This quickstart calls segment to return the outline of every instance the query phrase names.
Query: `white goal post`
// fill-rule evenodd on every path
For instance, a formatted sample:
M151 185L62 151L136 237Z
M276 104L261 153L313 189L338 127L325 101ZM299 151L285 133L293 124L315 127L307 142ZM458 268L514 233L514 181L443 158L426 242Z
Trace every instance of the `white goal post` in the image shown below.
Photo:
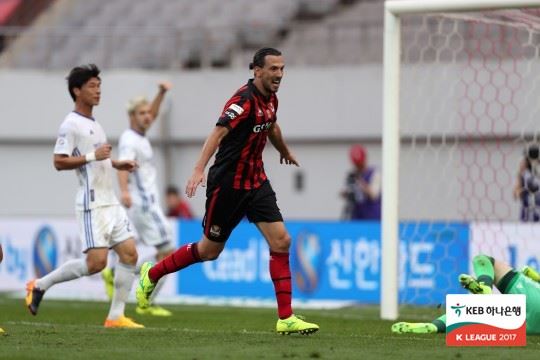
M399 264L398 199L400 131L400 102L399 98L400 92L401 27L400 16L407 14L420 14L454 12L465 12L510 9L540 8L540 0L390 0L385 2L384 31L383 84L383 157L382 172L383 176L382 189L383 196L382 205L382 258L381 281L381 303L380 318L388 320L395 320L398 316L398 272Z

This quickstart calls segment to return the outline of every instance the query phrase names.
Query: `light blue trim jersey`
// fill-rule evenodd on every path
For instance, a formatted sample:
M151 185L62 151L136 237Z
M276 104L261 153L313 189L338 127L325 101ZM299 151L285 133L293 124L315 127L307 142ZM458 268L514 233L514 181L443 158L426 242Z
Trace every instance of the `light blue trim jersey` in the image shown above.
M159 197L157 185L157 173L154 161L153 150L150 142L147 137L138 133L131 129L128 129L123 132L119 140L119 160L135 160L138 164L138 169L129 174L129 190L134 206L138 206L146 209L148 207L159 203Z
M78 179L79 185L76 197L76 210L90 210L97 207L114 205L119 204L114 192L113 183L113 170L112 163L110 159L99 161L94 161L86 164L76 169L76 174ZM66 117L60 127L54 150L54 154L73 156L82 156L94 151L101 145L107 142L106 136L101 125L93 119L81 115L75 112L71 112Z

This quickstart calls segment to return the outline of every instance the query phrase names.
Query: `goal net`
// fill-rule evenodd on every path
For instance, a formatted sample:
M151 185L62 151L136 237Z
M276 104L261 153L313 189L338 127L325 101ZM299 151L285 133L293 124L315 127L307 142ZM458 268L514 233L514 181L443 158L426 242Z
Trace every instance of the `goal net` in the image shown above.
M463 292L458 283L458 274L472 271L471 260L476 254L483 253L507 262L518 268L526 264L537 267L540 256L540 230L535 223L521 221L537 219L535 205L538 190L533 145L526 150L527 146L537 141L540 125L540 9L526 8L421 14L400 15L401 43L400 47L398 124L399 148L396 167L399 190L396 194L398 239L397 246L397 296L400 305L431 306L444 303L446 294ZM383 235L389 218L387 203L383 209ZM383 167L383 177L392 165L385 163ZM383 141L393 141L386 129ZM396 160L387 155L384 162ZM383 272L386 253L383 248ZM390 90L385 81L385 92ZM385 294L383 285L383 308Z

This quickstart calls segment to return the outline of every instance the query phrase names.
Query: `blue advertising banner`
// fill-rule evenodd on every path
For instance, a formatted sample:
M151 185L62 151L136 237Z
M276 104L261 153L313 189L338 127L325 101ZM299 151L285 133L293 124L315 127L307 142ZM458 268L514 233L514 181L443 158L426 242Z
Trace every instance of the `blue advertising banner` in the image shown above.
M369 304L380 303L381 243L380 222L286 222L287 228L292 237L291 260L294 299L303 300L341 300ZM422 305L443 303L446 293L462 293L457 280L457 275L468 270L469 226L463 223L432 223L413 222L400 224L400 302ZM225 249L217 260L194 265L180 272L178 290L181 295L274 299L274 292L268 269L269 254L267 244L254 225L243 221L235 230L228 241ZM200 239L202 229L199 221L180 221L178 232L181 245Z

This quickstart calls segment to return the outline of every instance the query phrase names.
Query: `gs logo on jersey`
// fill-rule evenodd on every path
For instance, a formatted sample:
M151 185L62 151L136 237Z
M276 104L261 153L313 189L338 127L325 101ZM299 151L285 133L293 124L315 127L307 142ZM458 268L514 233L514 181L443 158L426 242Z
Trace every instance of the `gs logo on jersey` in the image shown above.
M258 133L264 131L268 131L271 126L272 126L272 122L267 122L265 123L256 125L253 127L253 131L254 133Z
M302 231L297 235L294 247L294 253L292 257L293 263L293 278L299 290L305 293L312 293L316 291L318 287L323 259L321 252L321 247L319 237L317 234L307 231Z
M39 278L49 273L56 268L58 256L56 235L49 226L43 226L38 232L34 240L33 253L33 257L35 276Z

